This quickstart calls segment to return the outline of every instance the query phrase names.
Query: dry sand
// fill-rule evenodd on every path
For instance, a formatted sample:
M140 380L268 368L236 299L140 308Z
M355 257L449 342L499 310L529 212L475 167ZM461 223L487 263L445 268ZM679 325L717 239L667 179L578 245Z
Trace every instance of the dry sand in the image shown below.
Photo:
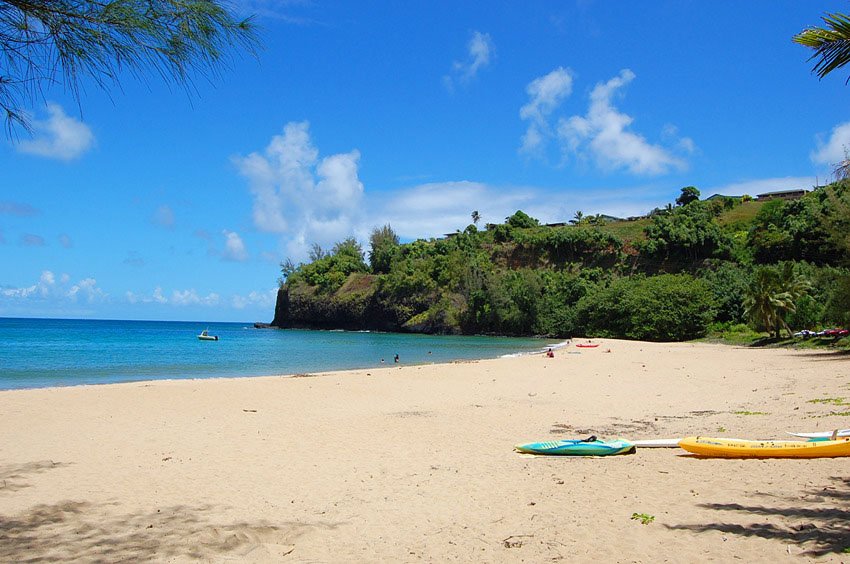
M837 353L747 349L705 344L655 344L602 340L598 349L563 348L551 359L540 356L290 377L175 381L0 392L0 561L126 561L467 562L538 562L553 561L646 562L850 560L841 550L850 546L850 459L784 460L696 459L677 449L643 449L633 455L604 458L535 457L514 453L511 446L519 442L587 436L637 438L676 437L695 434L749 438L782 437L785 430L822 430L850 426L849 407L811 400L850 398L850 363ZM630 517L636 513L655 516L646 526Z

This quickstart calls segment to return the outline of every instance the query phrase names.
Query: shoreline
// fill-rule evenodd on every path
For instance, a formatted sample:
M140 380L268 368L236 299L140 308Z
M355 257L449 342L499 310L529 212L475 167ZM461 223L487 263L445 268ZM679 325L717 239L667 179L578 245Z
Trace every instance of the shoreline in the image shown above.
M2 380L0 380L0 393L21 390L56 389L85 387L94 387L127 384L133 384L157 382L200 381L209 380L232 380L262 378L277 378L298 377L302 372L292 372L290 373L258 374L250 374L234 376L230 375L192 376L98 382L73 383L62 385L51 385L8 388L2 387ZM389 361L378 366L366 367L345 368L336 370L327 370L311 371L310 374L328 374L377 370L388 368L397 368L403 366L413 367L418 366L452 364L460 362L474 362L504 358L515 358L543 354L548 347L557 350L568 345L571 339L567 339L558 343L544 345L539 349L507 353L494 357L459 359L438 362L404 363L395 364ZM546 339L540 338L541 342Z
M747 438L784 438L785 431L811 431L850 426L837 400L850 397L850 368L824 353L783 349L757 350L704 343L666 344L596 339L598 349L517 357L314 373L312 377L270 376L140 382L15 390L0 395L0 519L15 525L0 530L0 560L37 559L211 561L540 561L552 559L651 562L665 559L769 561L792 555L838 562L850 537L842 501L850 492L845 460L698 460L677 449L640 449L633 455L605 458L529 457L512 452L515 443L587 436L639 439L699 434ZM631 518L636 513L655 518L647 526Z

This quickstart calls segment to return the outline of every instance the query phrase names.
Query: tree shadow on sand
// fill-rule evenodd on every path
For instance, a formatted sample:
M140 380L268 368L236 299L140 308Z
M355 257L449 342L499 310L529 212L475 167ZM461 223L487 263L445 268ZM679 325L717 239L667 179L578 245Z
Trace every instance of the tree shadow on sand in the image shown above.
M807 352L798 354L797 356L809 358L809 359L822 362L827 361L846 361L850 360L850 350L845 350L834 350L818 352Z
M166 560L180 557L205 560L227 557L241 559L277 561L293 551L298 538L312 531L335 529L339 524L321 522L245 523L215 524L206 519L214 508L210 506L175 506L133 514L116 513L117 504L96 504L74 501L65 501L56 504L35 506L23 513L11 517L0 515L0 561L29 563L63 561L104 562Z
M832 553L841 553L850 546L850 510L833 508L803 507L773 507L761 505L751 505L711 503L698 505L699 507L721 511L744 513L752 515L769 516L777 516L799 520L799 524L784 526L767 523L757 523L745 525L731 522L722 522L682 525L665 525L669 530L685 530L701 533L714 531L746 537L755 537L794 543L806 549L803 554L809 556L822 556ZM850 499L850 479L833 477L833 481L838 486L828 486L821 489L811 489L804 492L805 497L819 499L828 498L845 502ZM785 498L800 503L800 498Z
M17 491L31 486L26 481L29 476L33 474L39 474L51 470L60 468L69 465L69 463L57 462L50 460L45 460L26 463L21 463L0 465L0 495Z

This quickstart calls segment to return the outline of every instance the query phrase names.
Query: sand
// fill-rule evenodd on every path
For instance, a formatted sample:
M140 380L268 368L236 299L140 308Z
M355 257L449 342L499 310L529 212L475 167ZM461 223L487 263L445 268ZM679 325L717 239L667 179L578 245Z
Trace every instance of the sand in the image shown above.
M85 561L414 562L535 562L556 561L645 562L850 560L841 550L850 546L850 459L784 460L695 459L678 449L643 449L632 455L603 458L533 457L512 452L519 442L588 436L635 439L699 435L778 439L786 430L811 431L850 426L850 406L835 405L850 397L850 363L839 353L754 349L705 344L660 344L599 340L598 349L563 348L551 360L543 355L441 365L405 366L303 376L153 382L0 392L0 562L79 560ZM655 517L645 525L632 514Z

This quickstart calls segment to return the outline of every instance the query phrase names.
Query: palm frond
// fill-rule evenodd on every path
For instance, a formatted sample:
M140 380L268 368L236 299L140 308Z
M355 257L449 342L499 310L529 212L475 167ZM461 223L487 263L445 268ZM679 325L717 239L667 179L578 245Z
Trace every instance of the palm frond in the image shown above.
M846 65L850 60L850 16L838 13L832 13L826 15L822 18L827 27L809 27L793 37L793 41L815 50L809 60L818 59L812 70L821 79L831 72Z

